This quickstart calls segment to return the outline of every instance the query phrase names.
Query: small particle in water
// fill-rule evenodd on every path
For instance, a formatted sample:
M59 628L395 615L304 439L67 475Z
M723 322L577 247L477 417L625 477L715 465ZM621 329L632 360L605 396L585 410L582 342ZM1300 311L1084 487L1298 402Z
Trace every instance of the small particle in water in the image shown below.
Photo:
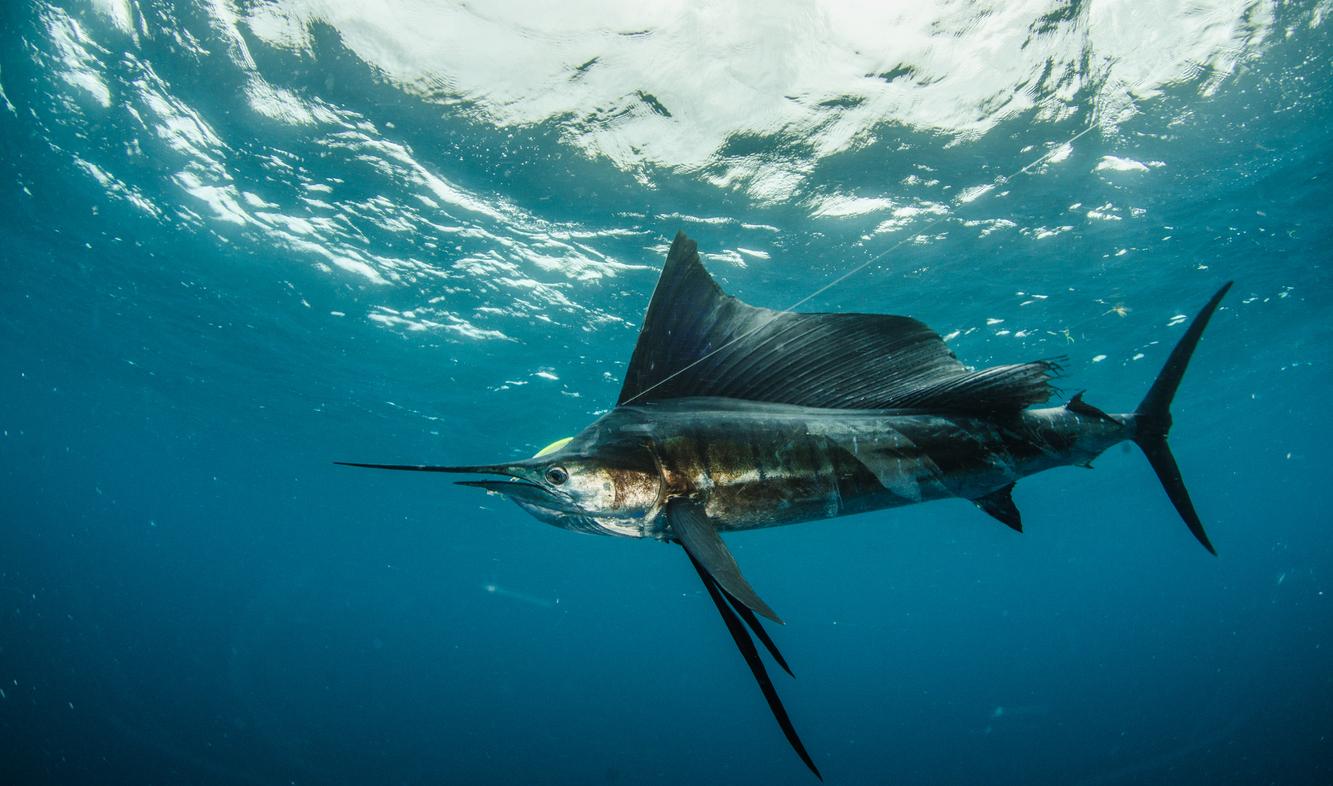
M1136 361L1144 358L1146 354L1142 353L1136 353L1133 357L1132 359Z
M1097 363L1104 361L1108 356L1104 354L1100 354L1092 357L1092 362Z

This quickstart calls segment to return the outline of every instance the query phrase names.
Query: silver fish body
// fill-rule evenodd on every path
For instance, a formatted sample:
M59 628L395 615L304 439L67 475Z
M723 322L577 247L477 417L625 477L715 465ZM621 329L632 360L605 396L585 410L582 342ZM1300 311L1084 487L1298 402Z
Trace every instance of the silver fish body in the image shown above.
M805 522L953 497L976 500L1009 486L1020 478L1057 466L1086 464L1110 446L1134 437L1134 415L1100 419L1058 407L988 417L924 413L907 410L840 410L702 397L617 408L589 426L568 445L568 452L596 460L599 444L641 443L652 456L660 476L655 498L635 521L620 518L601 528L579 528L604 534L663 539L671 537L663 513L670 499L687 499L700 505L710 521L723 531L738 531ZM611 468L617 488L647 490L638 467ZM547 458L558 467L562 451ZM634 499L633 492L621 491L621 499Z

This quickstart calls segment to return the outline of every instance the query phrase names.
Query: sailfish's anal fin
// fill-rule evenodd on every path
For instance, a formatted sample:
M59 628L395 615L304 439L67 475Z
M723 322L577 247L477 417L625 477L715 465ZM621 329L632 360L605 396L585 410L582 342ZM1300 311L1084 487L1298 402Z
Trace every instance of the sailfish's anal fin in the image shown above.
M784 624L773 610L761 599L741 574L739 567L714 526L697 506L683 500L672 500L667 506L667 516L672 532L690 555L728 595L755 612L779 624Z
M755 646L737 613L744 606L737 604L735 612L724 597L725 593L710 572L687 548L686 552L740 652L758 684L773 715L787 740L800 759L819 780L823 781L822 775L800 739L771 680ZM759 630L758 621L754 620L751 626ZM770 651L776 653L770 644Z
M972 500L980 509L1019 533L1023 531L1020 513L1012 499L1014 484L1010 484L982 497Z

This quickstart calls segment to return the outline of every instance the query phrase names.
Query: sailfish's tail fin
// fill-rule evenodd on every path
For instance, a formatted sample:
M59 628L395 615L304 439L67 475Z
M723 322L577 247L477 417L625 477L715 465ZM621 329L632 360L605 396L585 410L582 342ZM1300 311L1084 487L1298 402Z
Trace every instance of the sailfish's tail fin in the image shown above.
M1193 505L1178 467L1167 442L1167 436L1172 424L1170 405L1193 353L1208 322L1232 284L1228 281L1208 302L1194 319L1174 349L1149 391L1136 410L1137 429L1134 440L1142 450L1156 473L1172 503L1195 537L1211 553L1216 554Z

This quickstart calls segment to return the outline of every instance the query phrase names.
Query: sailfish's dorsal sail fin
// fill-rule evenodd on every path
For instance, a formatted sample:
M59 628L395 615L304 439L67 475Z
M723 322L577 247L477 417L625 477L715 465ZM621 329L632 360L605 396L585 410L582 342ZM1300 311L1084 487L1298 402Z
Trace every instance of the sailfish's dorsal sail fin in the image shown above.
M986 412L1017 410L1048 399L1055 365L1048 360L970 371L955 358L939 335L918 320L896 315L781 312L750 306L723 292L703 267L694 241L678 232L651 301L617 403L634 404L681 397L710 396L828 408L927 408L941 411Z

